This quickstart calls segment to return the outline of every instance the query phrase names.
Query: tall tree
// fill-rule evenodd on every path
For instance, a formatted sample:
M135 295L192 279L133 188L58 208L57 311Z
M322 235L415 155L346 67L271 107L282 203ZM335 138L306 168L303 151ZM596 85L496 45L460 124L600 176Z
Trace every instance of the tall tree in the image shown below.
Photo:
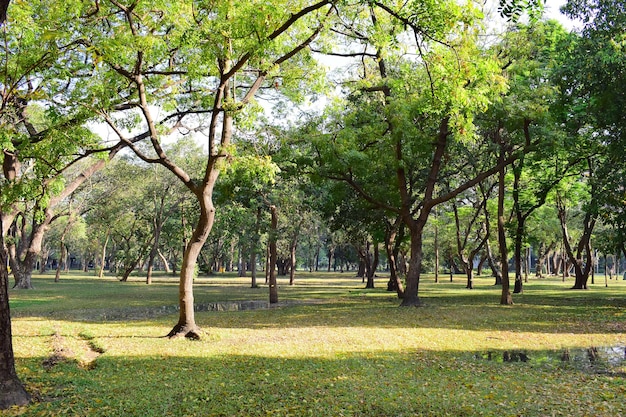
M96 3L97 7L85 22L85 36L81 41L96 58L94 65L98 71L95 79L107 87L111 94L126 97L126 104L111 108L105 98L96 103L104 119L122 140L130 145L134 135L125 132L129 122L144 131L148 141L148 147L129 146L145 162L162 164L185 185L199 204L200 212L193 234L186 248L180 275L179 294L180 313L178 322L169 333L170 337L183 336L199 339L200 333L195 321L193 302L193 279L198 256L211 230L215 216L213 192L222 165L227 161L236 117L243 117L255 95L261 88L271 85L288 92L291 87L299 87L308 79L300 76L313 68L306 48L320 32L332 9L332 0L323 0L315 2L302 1L246 2L191 2L159 3L140 1L127 5L116 2ZM203 132L207 139L205 172L196 179L168 156L160 142L169 129ZM120 118L120 111L126 111L125 116ZM208 126L202 125L208 118Z
M0 106L0 137L2 170L1 187L2 259L6 260L6 233L26 204L35 207L35 224L40 224L51 201L63 189L61 174L78 160L93 152L99 145L97 138L84 127L92 114L83 106L87 91L78 89L78 83L67 82L68 73L80 78L87 75L83 61L78 58L77 47L72 38L77 16L81 14L84 3L72 1L65 2L34 1L14 3L3 29L3 40L0 52L2 62L0 74L1 101ZM0 344L0 379L3 383L1 407L11 406L11 402L23 404L25 397L15 376L10 337L10 317L7 297L0 296L0 309L3 320ZM3 261L0 266L3 289L7 284L7 263ZM1 5L4 11L9 2L5 2Z
M594 130L595 147L594 152L600 156L596 163L595 188L596 195L593 197L599 212L605 222L613 228L616 242L626 256L626 203L622 192L626 187L626 109L626 55L624 51L624 34L626 30L626 2L622 0L569 0L562 9L565 14L582 22L582 33L575 46L568 49L567 59L561 68L560 77L564 99L572 111L563 114L571 132L578 133L590 129Z
M354 19L343 32L359 33L353 38L365 44L365 52L353 52L363 58L360 77L348 100L320 131L331 132L315 141L315 152L327 175L350 184L361 198L391 214L400 216L409 231L411 252L403 306L419 305L418 289L423 257L423 231L433 207L455 197L498 171L500 167L510 163L515 157L510 154L499 163L483 166L479 174L445 193L435 190L441 178L459 169L454 163L463 164L450 149L453 144L472 144L476 138L473 118L504 90L495 61L482 54L475 41L480 29L476 11L453 2L441 2L436 4L416 2L398 10L383 2L373 2L366 18ZM402 43L399 36L407 27L413 39L410 44ZM418 56L420 60L404 59L407 50ZM484 152L492 144L482 141Z

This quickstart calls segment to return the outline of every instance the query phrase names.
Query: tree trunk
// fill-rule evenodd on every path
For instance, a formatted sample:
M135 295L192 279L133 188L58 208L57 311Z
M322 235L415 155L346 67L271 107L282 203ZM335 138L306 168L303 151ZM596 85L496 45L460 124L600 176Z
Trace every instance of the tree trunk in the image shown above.
M567 218L565 206L561 198L557 198L557 208L563 236L563 243L565 251L569 260L573 264L575 275L575 282L572 289L587 289L587 283L593 262L590 244L591 235L595 224L595 219L590 212L587 212L583 221L583 232L581 236L575 254L570 242L570 237L567 226ZM585 261L583 261L583 253L585 253Z
M13 406L22 406L28 404L30 400L30 396L26 391L17 376L15 368L14 356L12 342L12 334L10 312L8 293L8 283L9 277L7 267L7 261L8 255L4 241L4 234L0 238L0 409L7 409Z
M493 254L489 240L488 239L486 243L487 259L488 263L492 271L493 276L495 277L495 281L494 285L499 286L497 285L502 285L502 274L501 269L499 266L500 262L496 260Z
M23 221L18 232L18 226L14 223L13 228L15 236L20 235L20 242L18 247L15 242L8 248L11 266L15 281L14 288L19 289L34 289L31 282L32 272L35 268L41 245L43 241L44 231L44 225L33 223L33 228L28 239L24 230L25 225Z
M438 228L438 222L436 219L435 223L434 238L434 244L435 266L435 272L434 270L435 276L435 280L434 278L435 283L439 283L439 266L440 262L439 257L439 249Z
M481 276L482 274L485 262L487 262L487 256L483 254L479 260L477 267L477 272L476 272L478 276Z
M254 233L253 234L253 241L251 247L250 259L251 277L251 288L258 288L257 279L257 254L259 250L260 242L260 235L259 233L262 214L262 208L260 205L257 210Z
M401 304L401 306L421 306L422 304L418 294L421 269L422 265L423 255L422 234L424 223L415 222L409 229L410 231L410 257L406 280L406 286L405 295Z
M296 268L296 261L297 263L296 254L298 241L297 238L298 238L297 234L295 234L291 242L290 249L290 261L291 267L290 272L289 285L294 285Z
M366 261L361 258L359 262L359 263L356 276L358 278L362 278L362 282L365 282L366 270ZM357 247L358 252L362 252L358 249Z
M270 206L271 220L269 243L269 253L268 274L269 296L269 300L270 304L278 303L278 294L276 270L277 254L277 238L278 216L276 205Z
M146 278L146 284L150 285L152 283L152 279L155 260L157 256L159 243L162 224L159 222L156 223L154 234L154 240L149 254L147 271Z
M499 172L498 193L498 214L498 238L500 259L502 278L502 288L500 302L501 305L513 305L513 300L510 290L510 286L508 268L508 252L506 238L504 206L505 192L505 177L506 171L505 167L502 167ZM501 149L499 157L501 161L504 157L504 151Z
M374 242L373 244L374 248L374 253L373 257L368 247L366 255L366 261L369 263L366 269L367 273L367 279L366 288L371 289L375 288L375 273L378 266L379 260L379 251L378 244ZM369 248L369 242L368 245Z
M162 264L163 262L165 272L166 274L170 274L171 273L171 269L169 265L169 261L168 260L160 250L157 250L157 254L161 260Z
M54 282L59 282L60 280L60 273L63 266L65 265L67 256L67 250L63 239L60 244L60 251L59 260L55 273L55 278Z
M258 288L257 279L257 268L256 264L257 260L256 259L257 255L256 250L251 250L250 257L251 280L251 288Z
M523 236L524 230L523 221L520 220L520 216L518 216L518 222L515 234L514 245L514 250L515 278L514 289L513 294L523 293L522 272L522 252Z
M473 268L470 266L466 266L466 271L467 281L466 288L469 289L473 289Z
M50 250L47 247L46 249L41 251L39 258L40 265L39 266L39 272L40 274L44 274L47 270L47 262L48 264Z
M104 272L106 260L106 255L108 242L110 237L110 230L107 230L104 243L102 248L101 257L101 263L99 273L99 278L103 278L104 276Z
M527 283L528 281L528 274L530 274L530 259L531 255L530 251L530 247L526 247L526 253L524 256L524 282Z
M237 265L238 273L237 272L238 277L245 277L246 275L246 268L243 244L240 244L238 247Z
M327 272L331 272L331 270L334 258L334 247L330 247L327 252L328 260L328 268Z
M404 289L403 284L400 278L397 266L399 249L400 243L404 234L404 229L401 223L401 219L399 217L396 222L387 232L385 238L385 247L388 259L390 271L390 278L387 287L387 291L395 291L399 299L403 299L404 295Z
M200 214L198 221L184 252L182 264L179 279L179 321L167 335L171 338L184 337L195 340L200 339L200 330L195 321L193 286L196 275L196 267L199 254L208 237L214 223L215 215L215 210L212 199L212 195L213 187L219 174L219 170L213 168L208 175L207 182L203 189L196 192L196 196L200 205Z

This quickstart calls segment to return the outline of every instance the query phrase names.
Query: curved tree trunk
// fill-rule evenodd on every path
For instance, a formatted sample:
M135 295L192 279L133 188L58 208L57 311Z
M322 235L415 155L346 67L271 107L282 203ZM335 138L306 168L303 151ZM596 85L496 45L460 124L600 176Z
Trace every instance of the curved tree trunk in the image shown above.
M196 273L196 266L198 257L201 250L208 237L213 225L215 217L215 210L212 199L212 190L219 174L219 170L215 170L210 173L210 178L206 189L197 196L200 206L200 214L198 222L186 247L184 254L179 279L179 319L177 323L169 333L168 337L172 338L179 337L184 337L195 340L200 339L200 330L195 321L193 286Z

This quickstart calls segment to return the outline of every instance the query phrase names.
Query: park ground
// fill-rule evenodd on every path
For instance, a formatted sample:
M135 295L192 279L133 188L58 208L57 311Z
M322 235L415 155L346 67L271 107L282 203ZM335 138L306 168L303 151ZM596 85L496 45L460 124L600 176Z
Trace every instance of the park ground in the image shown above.
M138 277L124 284L111 277L100 280L90 276L68 275L55 284L52 276L34 276L35 290L10 292L17 371L33 397L33 404L0 412L0 416L467 416L626 416L626 280L609 280L607 287L602 276L586 291L568 290L572 283L556 278L530 280L511 306L499 306L499 287L493 287L492 277L477 277L474 290L467 290L462 276L435 283L431 276L423 277L420 289L424 307L401 308L395 295L386 291L386 277L377 278L375 290L365 290L360 280L348 274L299 273L294 287L279 279L280 306L239 311L197 311L196 320L205 333L201 341L163 338L177 321L177 279L161 276L149 287ZM196 304L210 308L231 308L240 301L266 301L268 288L249 289L249 279L223 274L196 280Z

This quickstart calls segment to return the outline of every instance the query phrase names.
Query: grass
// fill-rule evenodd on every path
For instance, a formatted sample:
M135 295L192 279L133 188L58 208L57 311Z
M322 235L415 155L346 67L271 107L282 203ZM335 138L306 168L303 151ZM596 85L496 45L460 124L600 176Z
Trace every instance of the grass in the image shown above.
M220 312L197 312L195 318L206 334L201 341L163 339L178 317L159 308L177 303L177 282L164 276L148 287L138 280L126 283L72 275L55 284L50 276L34 278L35 291L11 291L15 351L19 376L37 400L32 405L0 412L0 416L475 416L626 416L626 371L623 361L612 367L591 367L552 358L547 353L610 346L626 346L626 281L610 281L607 289L603 282L586 291L568 291L570 284L556 279L530 280L523 294L514 296L515 306L498 306L499 288L493 287L491 278L477 278L475 290L465 290L462 278L435 284L430 276L423 279L420 291L425 307L399 308L399 300L385 290L386 278L378 278L375 290L364 290L360 281L347 274L299 274L295 287L281 281L280 300L291 302L279 308ZM267 288L249 289L249 279L225 275L197 279L195 295L198 303L239 300L267 300ZM486 359L489 353L500 360L504 352L525 352L530 358L529 363Z

